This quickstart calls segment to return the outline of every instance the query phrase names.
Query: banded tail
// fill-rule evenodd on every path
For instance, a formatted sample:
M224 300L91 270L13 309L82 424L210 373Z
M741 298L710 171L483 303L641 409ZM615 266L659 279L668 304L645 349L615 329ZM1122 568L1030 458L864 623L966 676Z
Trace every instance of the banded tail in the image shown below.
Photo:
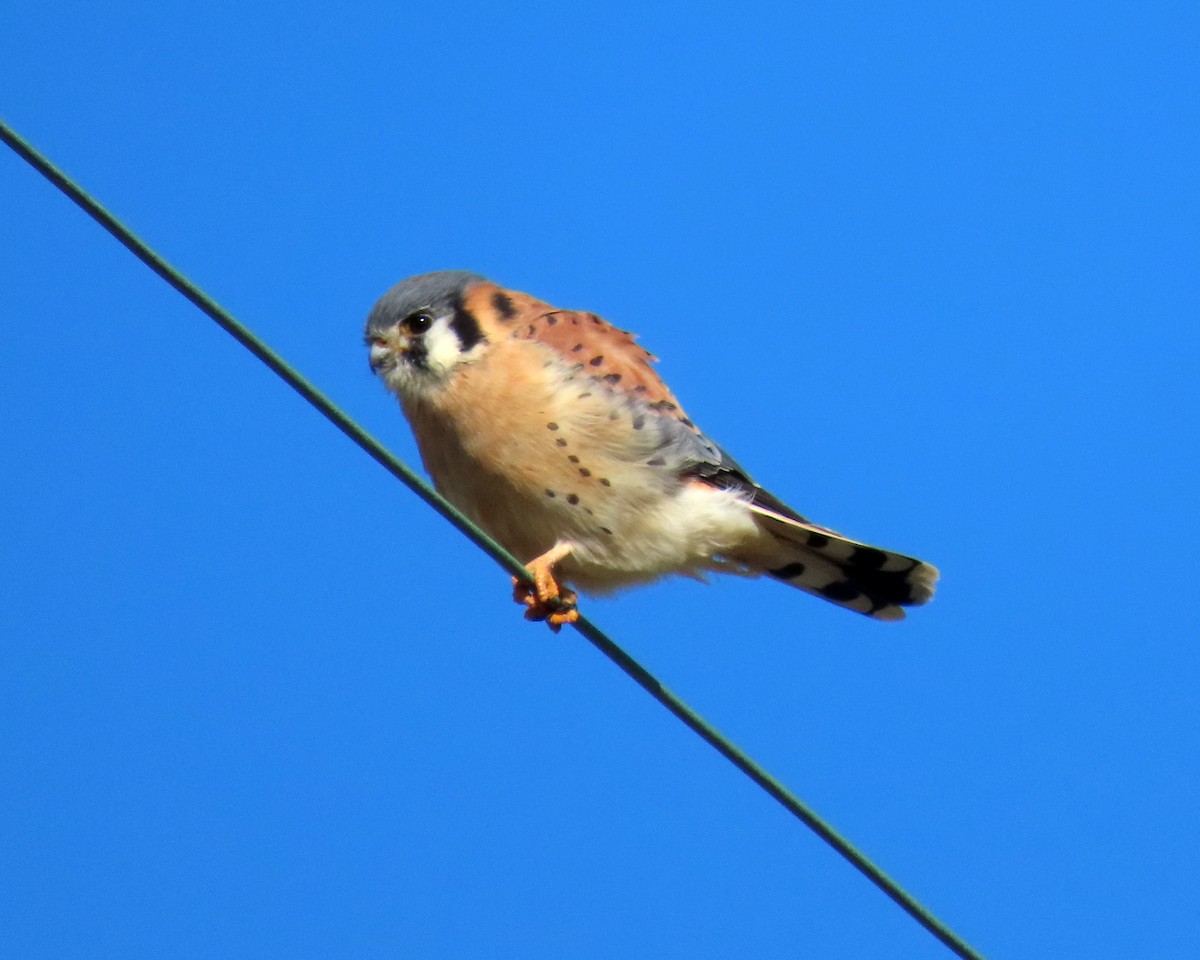
M776 579L846 608L880 620L899 620L905 617L904 607L924 604L932 598L939 575L936 568L917 559L864 544L804 520L771 495L758 488L749 507L756 515L760 525L774 540L780 549L773 555L771 567L763 571Z

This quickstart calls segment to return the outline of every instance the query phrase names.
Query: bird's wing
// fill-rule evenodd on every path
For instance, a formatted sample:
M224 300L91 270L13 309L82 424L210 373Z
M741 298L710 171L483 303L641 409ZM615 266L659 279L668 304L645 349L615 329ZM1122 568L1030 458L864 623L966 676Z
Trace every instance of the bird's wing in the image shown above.
M672 417L686 426L693 427L676 400L651 365L658 359L636 343L636 335L620 329L593 313L557 309L531 296L484 283L471 289L467 305L476 315L483 314L490 331L516 339L536 340L557 352L564 361L613 390L645 403L655 411Z
M680 473L700 476L718 471L729 457L696 427L653 367L658 358L637 344L635 334L620 329L593 313L557 309L533 297L488 283L478 285L469 292L466 307L482 320L491 335L536 341L554 351L563 362L628 405L635 430L646 426L645 436L668 466L677 468Z

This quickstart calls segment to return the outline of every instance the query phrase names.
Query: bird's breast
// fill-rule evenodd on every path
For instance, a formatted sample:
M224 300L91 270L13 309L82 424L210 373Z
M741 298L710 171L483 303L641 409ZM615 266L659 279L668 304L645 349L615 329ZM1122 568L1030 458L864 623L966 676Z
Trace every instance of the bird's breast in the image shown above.
M403 401L425 465L440 492L518 557L527 560L550 548L558 539L581 539L600 544L617 536L616 529L633 504L661 492L661 479L638 462L637 450L631 451L631 415L622 402L577 372L544 346L526 341L511 341L494 344L478 362L463 366L437 396ZM647 489L647 480L659 489Z

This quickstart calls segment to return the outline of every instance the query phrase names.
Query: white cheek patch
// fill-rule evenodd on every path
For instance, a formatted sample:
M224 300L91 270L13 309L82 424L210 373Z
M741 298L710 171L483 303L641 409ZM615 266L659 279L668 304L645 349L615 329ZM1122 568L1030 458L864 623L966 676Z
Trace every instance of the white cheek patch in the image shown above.
M461 365L478 359L481 352L486 349L487 341L483 339L470 350L464 351L461 342L448 317L436 320L427 332L410 340L407 354L392 366L380 366L378 371L392 391L403 397L417 398L431 396L442 390Z
M437 377L445 377L461 360L463 355L461 345L455 332L450 328L448 320L439 318L424 336L424 343L426 350L426 365L430 373Z

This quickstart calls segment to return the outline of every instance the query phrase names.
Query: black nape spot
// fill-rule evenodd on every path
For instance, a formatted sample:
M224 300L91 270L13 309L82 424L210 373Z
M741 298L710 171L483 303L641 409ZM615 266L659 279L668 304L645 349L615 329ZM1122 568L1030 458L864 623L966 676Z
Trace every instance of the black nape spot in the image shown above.
M607 478L600 478L599 482L604 486L608 487L612 487L611 481Z
M782 567L768 571L771 575L781 579L788 580L801 576L805 571L806 567L804 563L797 562L793 562Z
M586 468L580 468L579 471L580 475L584 477L591 477L591 471Z
M558 317L553 314L547 314L545 318L549 326L555 325L558 321Z
M856 599L861 595L861 591L845 581L835 581L819 589L819 593L824 597L833 601L848 602Z
M568 503L572 505L576 505L579 503L579 499L578 495L574 494L568 494L566 499Z
M592 396L591 392L583 392L578 397L580 400L588 398Z
M569 461L576 464L580 462L580 458L575 455L570 455L568 458Z
M555 431L559 429L559 426L557 422L549 422L546 427L550 430Z
M571 322L574 325L578 325L579 321L577 317L572 317Z
M655 457L647 461L647 465L658 467L665 466L665 462L664 458L660 457Z
M639 414L632 417L632 426L634 430L641 430L645 424L645 417Z
M638 394L642 394L648 391L646 385L639 385L634 388L634 393Z
M602 364L604 360L603 355L598 355L590 359L589 364L592 366L598 366Z
M544 492L547 497L552 498L556 497L556 492L550 489L546 489Z
M679 422L685 426L691 428L695 426L693 422L689 418L685 417L680 417Z
M563 438L556 438L556 445L560 447L567 447L567 441Z
M612 373L604 375L603 379L608 382L614 384L618 383L621 379L621 375L616 373Z
M505 321L511 320L516 315L517 311L512 299L505 292L497 291L492 295L492 305Z
M809 533L807 540L807 545L811 547L823 547L829 544L830 540L828 536L818 533Z
M527 333L530 337L534 335L536 331L536 327L532 324L530 324L527 329Z
M611 529L602 526L600 528L602 532L608 535L612 535L613 531Z
M583 348L583 343L578 343L572 348L572 352L580 352Z
M591 319L594 325L602 325L602 320L598 317L593 315Z
M661 410L673 411L677 409L677 405L668 400L661 400L648 404L652 409Z

